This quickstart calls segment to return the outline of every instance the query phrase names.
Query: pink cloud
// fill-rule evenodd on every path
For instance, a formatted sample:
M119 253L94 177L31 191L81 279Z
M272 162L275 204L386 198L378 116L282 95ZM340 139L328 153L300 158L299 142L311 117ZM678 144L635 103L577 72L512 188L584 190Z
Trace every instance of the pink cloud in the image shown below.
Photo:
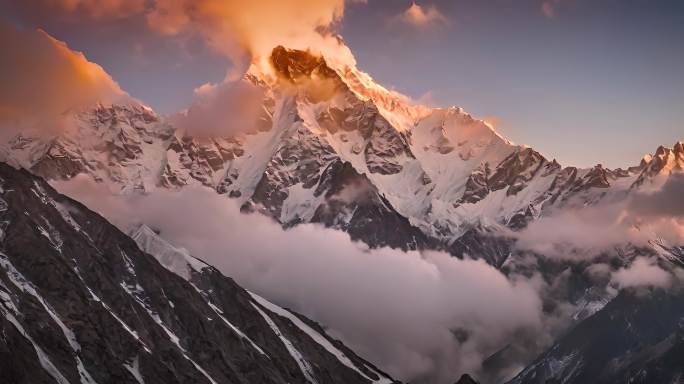
M645 286L650 286L664 288L668 288L672 281L672 275L657 265L655 261L644 258L637 258L632 264L613 273L612 281L618 284L621 288Z
M3 53L0 57L0 85L0 128L11 131L27 128L50 128L54 129L61 114L71 109L89 106L98 103L108 103L127 100L128 96L102 67L89 61L82 53L71 50L64 42L55 39L41 30L20 30L11 25L0 22L0 48Z

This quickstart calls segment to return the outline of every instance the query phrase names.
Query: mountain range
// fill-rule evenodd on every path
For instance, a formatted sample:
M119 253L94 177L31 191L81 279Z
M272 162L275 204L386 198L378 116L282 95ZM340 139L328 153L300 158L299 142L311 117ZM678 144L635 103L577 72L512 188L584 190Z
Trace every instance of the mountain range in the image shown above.
M660 147L633 166L612 170L599 165L589 168L564 167L531 148L515 144L499 135L491 126L456 107L432 108L413 104L408 99L373 82L368 75L354 68L330 68L324 58L306 52L276 47L272 55L272 71L266 72L253 65L242 80L262 89L264 96L259 123L228 138L194 137L191 131L180 129L142 104L111 105L67 113L69 128L51 136L19 134L2 147L2 159L51 181L86 174L124 193L162 188L177 189L199 183L239 201L245 211L259 211L287 226L311 222L342 230L373 247L388 246L405 249L444 249L457 256L483 257L494 265L502 265L508 254L494 246L478 248L473 239L505 227L517 230L548 211L561 207L593 204L663 184L671 174L684 171L684 144L677 142L672 148ZM321 83L333 91L323 93ZM392 226L391 234L382 229Z
M228 382L391 383L393 379L325 333L319 324L243 289L215 269L170 243L144 224L126 235L80 204L58 194L44 180L67 180L83 174L121 194L143 194L159 189L178 190L199 184L237 201L243 211L266 215L287 228L311 222L341 231L370 247L443 251L456 257L482 259L508 275L539 273L549 284L563 277L570 282L544 293L550 312L558 301L574 305L566 331L513 379L512 383L681 382L684 366L680 361L682 304L679 291L613 291L608 280L598 284L586 276L587 261L548 258L541 252L518 247L516 237L544 217L585 207L620 204L663 187L684 172L684 143L661 148L621 169L564 167L529 147L515 144L502 136L490 125L457 107L436 108L420 105L374 82L370 76L353 67L337 65L311 52L275 47L267 68L254 64L239 82L263 94L255 124L235 129L228 135L200 135L176 122L184 116L162 117L141 103L102 105L65 112L66 128L50 134L23 132L0 146L0 159L23 172L2 165L3 197L2 267L3 363L0 369L14 383L55 382ZM672 272L684 265L684 244L671 244L657 235L649 235L647 244L624 243L595 255L616 269L630 265L638 257L651 256L665 269ZM496 367L517 358L515 345L504 347L482 364L491 382L503 380Z

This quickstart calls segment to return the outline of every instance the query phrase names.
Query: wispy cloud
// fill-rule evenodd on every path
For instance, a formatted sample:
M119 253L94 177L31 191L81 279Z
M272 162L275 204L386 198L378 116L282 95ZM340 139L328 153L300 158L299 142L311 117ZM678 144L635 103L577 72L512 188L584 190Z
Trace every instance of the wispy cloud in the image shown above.
M684 244L684 203L681 197L684 192L684 175L674 174L659 188L650 192L634 191L625 200L616 202L610 201L568 209L560 209L532 222L523 230L515 234L518 240L517 245L520 249L530 250L549 257L573 260L591 259L605 252L610 252L626 243L641 247L647 247L652 239L661 239L670 244Z
M432 25L442 25L447 23L448 19L433 5L422 6L417 3L413 2L408 8L399 15L399 20L410 25L421 27Z

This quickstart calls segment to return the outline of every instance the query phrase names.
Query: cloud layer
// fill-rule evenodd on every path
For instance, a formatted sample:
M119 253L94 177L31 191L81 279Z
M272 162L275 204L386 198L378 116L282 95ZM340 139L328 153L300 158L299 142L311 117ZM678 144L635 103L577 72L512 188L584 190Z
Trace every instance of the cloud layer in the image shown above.
M349 55L345 60L351 59L351 51L343 51L330 32L333 25L342 19L344 11L344 0L338 0L270 0L242 2L211 0L156 0L146 16L150 26L161 33L169 35L176 35L186 33L195 33L205 38L208 44L220 52L232 57L240 54L241 49L253 57L267 56L275 46L280 45L301 49L312 48L333 55Z
M301 225L286 231L265 216L240 214L235 202L205 188L187 188L179 192L157 191L147 196L117 197L85 178L79 177L73 180L57 183L58 189L78 199L107 217L122 228L142 221L160 230L162 235L214 265L246 287L305 314L329 326L331 332L363 355L402 379L428 379L435 383L450 383L463 372L478 373L482 360L521 335L542 340L545 330L541 315L541 302L533 285L525 280L513 282L483 261L461 260L442 253L403 252L389 249L368 250L365 246L352 242L346 234L313 225Z
M652 240L661 239L672 245L684 244L684 174L676 173L669 176L662 186L654 191L646 192L635 190L617 202L608 200L592 205L575 207L567 209L560 209L532 222L523 230L513 234L517 239L518 248L531 251L553 258L576 260L591 259L605 252L613 252L615 247L623 246L628 243L640 247L647 247Z

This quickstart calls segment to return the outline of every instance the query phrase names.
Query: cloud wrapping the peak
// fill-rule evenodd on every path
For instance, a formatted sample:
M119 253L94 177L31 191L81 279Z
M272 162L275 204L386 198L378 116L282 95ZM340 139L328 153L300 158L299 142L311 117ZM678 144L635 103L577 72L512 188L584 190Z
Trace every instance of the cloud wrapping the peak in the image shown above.
M147 15L147 20L151 28L163 34L172 35L194 34L203 37L207 44L219 52L234 59L246 57L266 59L273 48L278 45L299 49L310 48L348 64L354 64L353 56L347 47L340 43L331 31L344 15L344 0L268 0L243 2L212 0L155 0Z
M667 180L660 189L649 193L642 193L636 194L630 203L630 208L640 214L648 216L656 216L677 217L684 218L684 173L673 173Z
M355 61L351 52L334 32L344 16L345 0L269 0L247 1L202 0L30 0L9 7L28 19L49 20L56 16L60 19L81 23L91 21L103 22L119 20L126 17L134 19L136 23L140 20L152 30L164 36L176 38L180 41L190 41L198 37L209 47L241 65L246 61L257 59L266 60L272 49L279 45L295 49L311 49L326 56L330 60L347 65L354 65Z

